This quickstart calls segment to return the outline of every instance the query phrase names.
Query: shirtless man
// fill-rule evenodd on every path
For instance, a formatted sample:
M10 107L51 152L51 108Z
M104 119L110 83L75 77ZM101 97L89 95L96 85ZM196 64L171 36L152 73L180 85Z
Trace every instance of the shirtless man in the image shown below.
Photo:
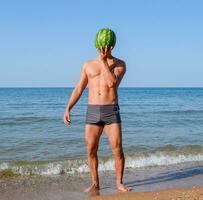
M108 137L115 161L116 179L116 183L118 191L124 192L129 190L129 188L124 186L122 180L123 176L125 159L122 147L122 137L121 120L119 110L118 98L117 91L119 85L126 71L126 67L125 62L117 58L112 56L112 47L110 48L106 48L99 52L99 56L92 60L85 62L82 68L81 73L81 77L74 89L71 95L64 114L64 124L70 125L71 120L70 117L70 112L72 108L76 103L78 101L87 85L88 83L88 103L86 116L85 135L85 139L87 147L87 154L88 164L90 171L92 179L92 183L89 188L86 189L86 192L95 192L95 190L99 190L98 163L97 150L98 150L99 140L102 133L104 131Z

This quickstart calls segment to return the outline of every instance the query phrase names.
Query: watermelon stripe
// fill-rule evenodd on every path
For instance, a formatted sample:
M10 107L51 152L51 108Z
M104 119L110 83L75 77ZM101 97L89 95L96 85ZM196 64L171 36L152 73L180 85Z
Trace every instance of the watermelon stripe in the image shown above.
M102 30L101 30L98 35L98 40L99 50L101 50L102 44L101 42Z

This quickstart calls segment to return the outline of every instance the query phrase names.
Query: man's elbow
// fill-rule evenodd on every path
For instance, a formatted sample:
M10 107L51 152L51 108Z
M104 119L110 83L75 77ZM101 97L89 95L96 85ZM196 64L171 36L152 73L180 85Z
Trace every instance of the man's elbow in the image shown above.
M109 88L114 88L117 84L117 80L113 80L115 81L112 81L108 84Z
M80 97L82 94L84 89L81 87L75 87L76 94L77 93Z

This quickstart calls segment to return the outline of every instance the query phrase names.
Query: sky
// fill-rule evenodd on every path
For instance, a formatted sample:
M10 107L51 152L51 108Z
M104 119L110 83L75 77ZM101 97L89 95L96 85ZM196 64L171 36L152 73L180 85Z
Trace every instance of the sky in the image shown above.
M125 0L100 1L96 0L92 1L78 0L23 0L0 0L0 87L74 87L80 77L80 73L83 63L87 60L97 57L98 53L94 45L95 35L99 29L107 27L113 29L117 37L117 42L112 54L126 62L127 70L125 75L121 83L121 87L203 87L203 1L199 0Z

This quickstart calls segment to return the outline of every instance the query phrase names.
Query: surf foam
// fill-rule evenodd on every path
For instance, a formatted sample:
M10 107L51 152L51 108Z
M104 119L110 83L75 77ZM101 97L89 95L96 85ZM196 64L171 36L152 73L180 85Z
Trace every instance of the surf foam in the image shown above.
M56 175L64 173L68 174L83 173L90 172L86 160L68 160L66 161L51 162L44 164L36 164L16 165L12 162L4 162L0 164L0 172L4 170L10 170L14 173L25 175L31 175L35 174L40 175ZM152 153L147 155L142 155L136 154L138 155L130 156L126 155L125 168L134 168L134 169L142 167L165 166L183 163L190 162L196 162L203 161L203 154L186 154L188 155L180 154L177 155L173 154L168 154L161 152ZM112 157L106 160L99 159L99 171L107 171L114 170L114 161Z

